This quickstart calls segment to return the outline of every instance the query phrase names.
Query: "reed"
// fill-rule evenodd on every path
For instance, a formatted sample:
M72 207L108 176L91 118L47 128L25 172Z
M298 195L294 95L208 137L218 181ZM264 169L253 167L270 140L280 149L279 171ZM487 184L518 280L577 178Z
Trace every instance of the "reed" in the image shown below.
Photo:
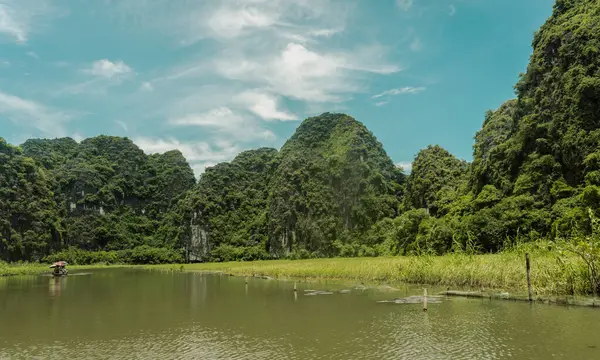
M515 293L527 293L527 283L525 257L520 251L508 251L498 254L480 255L450 254L442 256L356 258L339 258L296 260L280 260L245 262L208 263L177 265L151 265L145 267L154 269L186 271L219 272L232 275L298 279L324 279L393 284L405 283L424 284L462 289L474 289L480 291L509 291ZM533 292L538 295L585 295L589 288L583 267L575 257L566 260L572 265L570 273L565 273L564 268L559 265L551 252L535 251L531 253L531 281Z

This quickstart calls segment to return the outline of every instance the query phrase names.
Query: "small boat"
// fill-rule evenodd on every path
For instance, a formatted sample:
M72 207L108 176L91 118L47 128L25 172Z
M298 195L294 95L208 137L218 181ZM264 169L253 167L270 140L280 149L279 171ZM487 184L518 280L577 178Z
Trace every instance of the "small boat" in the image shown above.
M56 262L49 267L53 269L53 271L52 275L57 276L64 276L68 275L68 271L66 269L67 262L63 261L58 261L60 262Z

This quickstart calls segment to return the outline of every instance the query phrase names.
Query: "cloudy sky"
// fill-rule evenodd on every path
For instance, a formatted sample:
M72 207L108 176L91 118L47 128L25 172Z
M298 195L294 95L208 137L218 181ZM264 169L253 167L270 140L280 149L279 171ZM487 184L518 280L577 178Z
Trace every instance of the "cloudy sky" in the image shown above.
M528 62L532 34L551 13L553 0L94 0L0 0L0 136L17 145L32 137L72 137L78 140L100 134L127 136L148 153L180 148L198 175L207 166L230 160L240 151L261 146L280 147L304 118L327 111L348 113L364 123L384 145L391 158L400 165L411 161L419 149L435 143L470 161L474 133L479 129L486 110L495 108L513 95L513 86Z

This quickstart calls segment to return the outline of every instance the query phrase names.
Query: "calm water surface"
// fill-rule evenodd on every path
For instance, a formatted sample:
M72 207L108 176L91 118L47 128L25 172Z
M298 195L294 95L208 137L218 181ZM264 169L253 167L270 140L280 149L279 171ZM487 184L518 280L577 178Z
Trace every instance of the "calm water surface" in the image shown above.
M483 300L445 299L439 304L429 304L429 312L423 312L420 305L385 304L376 301L420 294L421 288L406 287L394 292L355 289L352 285L328 284L298 284L298 294L293 293L293 283L271 280L249 279L247 286L243 278L189 273L163 273L129 269L108 269L64 278L42 277L0 278L0 359L346 359L600 359L600 310ZM304 289L337 290L346 288L352 292L310 296L305 295Z

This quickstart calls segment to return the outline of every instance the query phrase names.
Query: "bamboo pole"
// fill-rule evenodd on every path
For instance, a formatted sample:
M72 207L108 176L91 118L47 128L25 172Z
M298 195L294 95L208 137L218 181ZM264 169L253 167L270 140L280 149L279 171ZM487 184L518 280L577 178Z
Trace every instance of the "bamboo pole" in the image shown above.
M427 290L425 287L424 291L423 302L423 311L427 311Z
M526 253L526 272L528 288L528 299L531 303L532 299L532 291L530 275L530 260L529 253Z

